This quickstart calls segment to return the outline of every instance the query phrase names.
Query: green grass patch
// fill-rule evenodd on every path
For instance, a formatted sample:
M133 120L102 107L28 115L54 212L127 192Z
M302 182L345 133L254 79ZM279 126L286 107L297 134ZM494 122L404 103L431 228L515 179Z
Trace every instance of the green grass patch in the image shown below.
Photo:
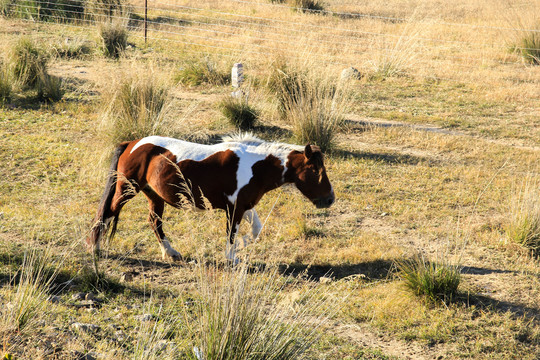
M418 256L408 260L401 260L396 262L396 266L399 271L398 276L404 283L405 286L414 294L418 296L425 296L428 300L436 302L441 301L445 303L449 303L455 298L461 279L460 266L456 265L452 265L444 262L431 262L427 260L422 256Z
M247 130L252 129L255 125L259 115L259 112L252 106L248 103L248 97L241 94L239 97L225 96L218 105L222 113L230 124L241 130Z

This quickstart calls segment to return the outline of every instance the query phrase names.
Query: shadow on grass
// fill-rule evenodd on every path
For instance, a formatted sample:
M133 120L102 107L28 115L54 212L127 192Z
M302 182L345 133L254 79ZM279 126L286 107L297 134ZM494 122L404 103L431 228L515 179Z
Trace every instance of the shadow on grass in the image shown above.
M423 157L406 154L388 154L365 151L360 152L336 149L331 151L331 155L338 158L343 159L351 159L349 158L371 160L390 164L394 164L417 165L421 163L427 163L431 164L436 163L434 159Z
M509 312L516 316L526 316L532 319L536 322L540 324L540 306L536 308L513 302L501 300L497 300L485 295L476 293L471 294L469 293L459 292L454 302L463 304L467 306L475 306L479 308L505 313ZM464 274L483 275L494 274L515 274L519 272L513 270L499 269L494 269L470 266L463 266L461 273ZM540 279L540 275L536 275L539 279Z
M394 260L375 260L372 261L354 264L332 265L310 265L294 263L289 265L285 264L280 265L280 272L284 275L297 275L301 274L306 276L313 281L319 281L322 276L330 276L335 279L338 280L354 275L364 275L370 280L377 280L386 279L389 275L393 267Z
M508 301L498 300L492 298L481 294L472 294L461 292L460 291L454 300L455 303L462 304L468 307L474 306L480 309L502 313L510 313L515 317L521 317L525 316L540 325L540 309Z

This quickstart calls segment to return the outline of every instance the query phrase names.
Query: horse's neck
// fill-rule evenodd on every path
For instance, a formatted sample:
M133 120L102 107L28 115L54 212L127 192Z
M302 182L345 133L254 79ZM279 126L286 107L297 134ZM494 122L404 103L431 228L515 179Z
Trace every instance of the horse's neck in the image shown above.
M298 168L302 165L304 161L304 154L297 151L292 151L288 156L286 163L285 172L284 170L283 179L284 183L294 183L296 179L296 173Z

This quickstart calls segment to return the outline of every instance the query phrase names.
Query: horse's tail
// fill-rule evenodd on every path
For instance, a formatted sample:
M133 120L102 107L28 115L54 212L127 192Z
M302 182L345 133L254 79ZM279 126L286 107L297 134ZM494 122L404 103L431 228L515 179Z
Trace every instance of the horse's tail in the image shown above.
M113 198L115 194L119 159L127 147L130 142L122 142L115 150L112 158L108 177L104 192L102 196L96 217L90 234L86 241L88 246L92 249L95 249L99 247L99 242L107 232L110 224L111 229L110 236L111 240L114 236L116 230L119 214L112 214L111 210L110 210Z

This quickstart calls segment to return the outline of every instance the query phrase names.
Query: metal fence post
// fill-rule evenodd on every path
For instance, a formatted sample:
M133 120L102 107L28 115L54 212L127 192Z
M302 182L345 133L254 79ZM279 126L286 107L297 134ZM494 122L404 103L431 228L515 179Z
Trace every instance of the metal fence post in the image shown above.
M145 8L144 25L144 35L145 45L147 42L147 16L148 4L148 0L145 0Z

